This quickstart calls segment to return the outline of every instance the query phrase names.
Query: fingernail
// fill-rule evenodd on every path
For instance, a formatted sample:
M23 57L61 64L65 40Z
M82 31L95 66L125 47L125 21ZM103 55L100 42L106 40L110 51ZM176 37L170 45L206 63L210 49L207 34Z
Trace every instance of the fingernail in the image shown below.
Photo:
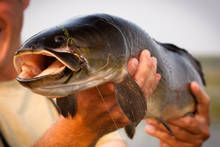
M153 133L155 131L155 127L151 125L146 125L145 130L148 132Z
M153 64L156 65L157 63L157 59L154 57L152 57Z
M159 81L161 79L161 75L160 74L156 74L156 79Z
M132 61L132 66L136 68L137 68L138 64L138 60L135 58L133 58Z
M150 56L150 52L147 50L143 50L143 52L142 52L144 56L150 57L148 56Z
M198 91L199 88L198 85L194 80L192 83L191 81L192 87L195 91Z

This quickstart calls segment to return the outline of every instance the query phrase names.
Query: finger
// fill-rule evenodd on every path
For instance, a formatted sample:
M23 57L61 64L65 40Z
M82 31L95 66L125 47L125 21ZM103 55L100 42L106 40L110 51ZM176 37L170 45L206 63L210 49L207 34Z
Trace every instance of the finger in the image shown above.
M170 147L170 146L161 140L160 140L159 144L160 143L159 147Z
M158 85L161 78L161 75L160 74L156 74L155 77L155 81L151 88L153 93L154 89L155 90Z
M137 69L138 63L139 63L137 59L136 58L133 58L129 59L127 66L128 71L131 76L133 76L135 73Z
M209 96L205 93L205 91L201 89L199 85L195 82L192 82L190 86L191 88L191 90L196 99L197 103L197 112L198 114L203 116L207 118L209 117L209 110L210 100Z
M191 133L191 132L186 131L186 130L174 125L169 124L169 126L173 132L176 138L181 141L183 142L187 142L193 144L199 144L202 142L200 142L202 138L200 135L196 135ZM160 123L156 121L153 120L149 120L147 121L148 123L149 124L160 130L168 133L169 135L169 131Z
M190 116L185 116L187 117L184 117L174 120L169 121L170 124L177 126L190 132L194 134L200 134L201 132L199 121L194 117Z
M147 74L144 85L143 84L142 91L143 91L146 98L147 98L151 95L153 91L156 87L159 81L160 76L159 76L156 74L157 62L156 58L152 57L151 60L152 61L150 66L149 67L149 72Z
M123 113L122 109L118 106L119 107L115 107L114 111L112 111L112 116L117 122L120 128L124 126L130 122L130 121L127 116Z
M174 147L179 146L190 147L194 147L193 146L192 144L183 142L179 140L172 136L168 133L158 129L153 126L149 125L148 124L145 128L145 130L147 133L160 139L164 142L171 146L176 146Z
M104 102L104 103L101 108L97 108L97 109L104 110L101 117L105 117L107 112L109 115L109 119L113 121L112 125L116 125L119 129L120 128L125 125L129 123L130 122L126 115L124 114L122 110L117 103L116 100L112 100L112 96L111 98L106 98Z
M150 62L150 52L146 50L145 50L141 52L139 64L137 68L137 70L134 76L134 78L136 82L139 86L139 87L143 87L147 73L148 73L149 67L148 69L148 65Z
M97 109L109 111L109 112L113 110L111 109L114 109L114 107L119 107L117 102L115 98L114 99L114 95L109 95L111 96L106 96L102 98L101 102L104 104L101 105L96 107Z
M156 82L158 82L154 84L152 88L153 90L153 92L156 88L161 78L161 75L160 74L156 74Z

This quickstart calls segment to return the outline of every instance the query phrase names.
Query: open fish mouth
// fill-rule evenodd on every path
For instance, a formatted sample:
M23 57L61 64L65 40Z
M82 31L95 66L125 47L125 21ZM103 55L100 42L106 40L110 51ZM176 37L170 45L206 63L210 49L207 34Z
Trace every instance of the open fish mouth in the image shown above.
M67 71L71 71L76 72L80 70L81 62L79 58L75 55L68 53L57 52L49 50L42 50L34 51L27 50L20 52L16 53L16 55L14 59L14 62L15 68L18 74L17 80L22 82L27 81L34 81L56 76L58 78L57 76L62 77ZM64 58L65 60L61 59Z
M47 54L32 54L25 54L20 57L17 59L21 61L15 62L20 65L15 66L17 67L18 74L18 78L23 79L30 79L43 77L51 75L54 75L63 72L66 67L66 66L54 57Z
M63 72L66 67L66 66L50 54L46 53L38 52L30 52L32 53L26 52L28 53L23 53L22 55L18 55L15 59L16 60L15 65L16 70L18 73L18 79L27 79L25 80L43 77L60 73L61 72Z

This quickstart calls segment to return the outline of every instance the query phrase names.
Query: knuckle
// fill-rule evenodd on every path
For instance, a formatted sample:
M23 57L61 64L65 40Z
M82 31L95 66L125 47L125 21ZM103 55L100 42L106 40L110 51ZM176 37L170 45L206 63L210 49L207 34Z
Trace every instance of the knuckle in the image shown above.
M210 103L210 97L208 96L207 95L206 100L207 105L211 104Z
M114 108L112 107L116 107L116 104L113 102L104 102L100 103L98 106L97 104L98 109L105 111L110 111Z
M155 65L153 59L149 64L149 68L153 70L150 72L155 72Z
M197 128L197 123L195 121L191 121L190 127L193 128Z
M196 119L189 117L190 118L186 119L186 126L187 126L192 129L193 129L198 127L198 121Z
M196 142L195 140L195 145L196 147L200 147L202 145L203 141L204 140L197 140Z
M182 131L179 127L173 127L173 131L174 130L179 133Z
M209 130L207 130L203 132L204 136L205 141L206 140L210 137L210 133Z
M192 127L193 120L189 117L185 119L185 124L188 126Z
M140 77L136 78L135 79L135 80L139 86L139 87L143 87L145 79Z
M160 133L158 130L158 135L162 136L160 137L167 140L171 140L171 136L164 132L165 133Z
M112 112L112 113L111 117L116 120L120 119L120 118L122 114L122 113L119 112L119 111L116 111Z
M128 118L124 115L122 115L120 120L119 123L123 126L129 123L130 122Z

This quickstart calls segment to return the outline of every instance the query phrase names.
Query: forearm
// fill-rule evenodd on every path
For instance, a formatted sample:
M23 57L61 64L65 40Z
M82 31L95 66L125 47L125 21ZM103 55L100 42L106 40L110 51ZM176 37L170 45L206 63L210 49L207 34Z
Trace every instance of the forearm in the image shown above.
M73 118L69 117L70 118L65 118L61 116L53 126L44 133L44 134L37 142L34 146L37 147L46 146L57 146L61 147L65 146L71 146L84 147L93 146L97 141L100 136L97 134L96 134L87 128L82 121L79 115Z

